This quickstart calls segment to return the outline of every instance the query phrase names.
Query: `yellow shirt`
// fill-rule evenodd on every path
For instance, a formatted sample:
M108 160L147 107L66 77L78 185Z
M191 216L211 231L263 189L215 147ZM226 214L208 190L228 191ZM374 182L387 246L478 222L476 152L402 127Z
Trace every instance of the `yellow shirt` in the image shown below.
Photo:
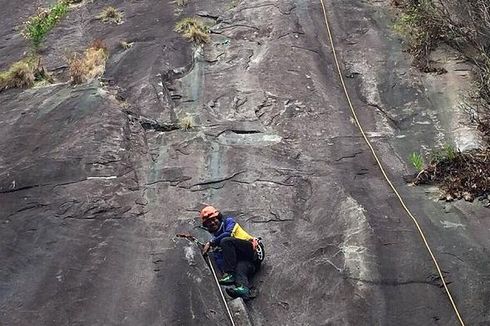
M232 231L231 236L235 238L249 241L250 240L254 238L254 237L249 234L237 223L236 223Z

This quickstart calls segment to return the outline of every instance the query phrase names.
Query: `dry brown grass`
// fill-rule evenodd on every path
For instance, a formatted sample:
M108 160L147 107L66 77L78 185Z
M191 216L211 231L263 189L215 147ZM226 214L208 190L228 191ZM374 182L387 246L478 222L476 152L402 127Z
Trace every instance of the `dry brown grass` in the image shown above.
M103 42L99 40L97 40L92 43L90 47L86 49L83 55L75 54L69 60L69 71L72 84L81 84L103 74L108 54L107 48Z
M103 9L103 11L96 17L106 23L109 23L122 24L123 20L124 14L118 10L114 7L110 6L108 6Z
M133 47L134 43L134 42L121 41L119 44L119 45L123 50L127 50Z
M178 5L176 6L182 7L186 6L189 1L190 0L177 0L174 2Z
M8 70L0 73L0 91L3 90L13 88L22 88L33 87L35 78L34 72L35 68L33 63L29 60L24 59L11 65Z
M184 130L188 130L193 128L195 125L195 123L193 117L189 114L185 114L184 116L179 119L179 125L180 129Z
M9 69L0 73L0 91L12 88L28 88L33 86L37 83L49 83L54 82L52 78L44 68L41 63L41 59L36 56L27 56L21 60L12 64Z
M176 23L175 31L180 33L186 38L198 44L209 43L210 39L208 32L208 29L200 19L196 18L185 18Z
M34 55L30 55L11 65L7 71L0 72L0 91L12 88L28 88L41 85L46 85L54 82L54 80L43 66L40 58Z

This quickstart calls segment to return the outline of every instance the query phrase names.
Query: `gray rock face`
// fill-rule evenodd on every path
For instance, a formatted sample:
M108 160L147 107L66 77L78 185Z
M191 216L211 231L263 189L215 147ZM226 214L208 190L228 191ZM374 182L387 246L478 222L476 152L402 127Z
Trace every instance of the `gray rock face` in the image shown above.
M352 120L337 77L319 1L190 1L181 13L172 1L112 2L126 14L122 25L106 25L94 18L106 4L89 1L74 9L49 35L41 51L48 68L57 71L59 80L68 80L63 68L66 48L81 50L94 38L105 39L111 53L102 81L74 87L64 83L26 90L10 90L0 93L0 318L5 325L223 325L229 323L210 271L195 246L173 235L187 231L206 237L196 227L197 213L204 203L211 203L235 216L248 231L264 239L268 258L255 281L259 296L246 304L253 325L457 325L457 321L419 234L387 185ZM488 210L475 203L441 203L431 200L423 188L408 188L400 177L408 171L403 158L423 144L433 144L443 131L439 126L410 123L427 114L437 117L439 113L428 101L406 55L389 32L383 9L357 0L327 3L340 57L349 76L348 87L363 124L395 184L420 222L449 282L451 290L468 325L490 324L488 309L489 224ZM26 47L15 28L35 9L34 2L5 2L1 25L2 37L9 41L0 49L3 67L19 59ZM177 19L199 13L211 26L211 43L197 49L172 31ZM188 115L195 120L190 130L177 129L180 120ZM135 42L129 50L120 49L119 41Z

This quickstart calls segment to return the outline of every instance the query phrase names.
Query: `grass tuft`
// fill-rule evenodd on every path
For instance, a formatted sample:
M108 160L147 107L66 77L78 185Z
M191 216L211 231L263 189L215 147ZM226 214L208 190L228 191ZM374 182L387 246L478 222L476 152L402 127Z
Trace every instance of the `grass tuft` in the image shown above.
M210 42L209 32L207 26L199 19L194 17L192 18L188 17L181 20L177 23L174 30L177 32L182 34L185 38L190 40L197 44L202 44Z
M194 119L190 114L186 114L185 116L179 119L179 125L180 129L187 130L188 130L192 129L195 125Z
M63 18L67 14L69 7L69 3L66 1L60 1L50 8L48 9L43 8L39 8L36 14L28 19L28 20L25 24L23 32L24 37L30 40L35 47L39 47L42 41L50 30L55 26L57 22Z
M75 54L69 59L69 71L72 84L81 84L103 74L105 69L105 65L108 55L107 47L99 40L95 40L85 51L83 55Z
M7 71L0 72L0 91L13 88L27 88L32 87L37 84L44 84L53 82L52 78L41 65L40 59L34 56L29 56L11 65Z
M178 7L182 7L186 6L189 1L190 0L176 0L175 2Z
M419 153L414 152L410 154L409 159L412 165L413 166L414 166L417 171L420 172L424 169L424 161L421 154Z
M97 17L99 19L106 23L109 23L122 24L123 20L124 14L112 6L106 6L102 11Z
M441 149L433 150L432 150L430 154L431 164L436 164L445 161L451 161L455 159L458 153L458 152L454 147L454 146L447 144L445 144Z
M134 43L134 42L121 41L119 44L119 45L123 50L127 50L133 47Z
M3 90L13 88L24 88L33 87L35 78L34 73L34 66L31 59L24 59L11 65L8 70L0 73L0 90Z

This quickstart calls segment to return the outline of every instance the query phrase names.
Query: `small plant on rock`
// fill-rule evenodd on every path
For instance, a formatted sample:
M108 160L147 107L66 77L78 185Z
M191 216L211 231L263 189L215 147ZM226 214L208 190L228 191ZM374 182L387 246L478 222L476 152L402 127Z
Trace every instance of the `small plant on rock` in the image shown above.
M35 78L34 73L34 67L32 61L28 59L24 59L11 65L8 70L0 73L0 90L3 90L11 88L22 88L33 87Z
M433 150L430 155L431 161L433 163L438 163L444 161L451 161L455 159L457 154L457 150L451 145L447 144L442 147L442 148L437 150Z
M410 53L412 53L415 59L414 64L421 70L425 72L435 72L442 73L445 71L431 66L429 56L430 53L442 39L444 35L448 35L447 29L435 13L437 7L430 1L424 0L416 3L412 3L401 13L394 26L395 31L403 37Z
M179 119L179 125L180 129L187 130L192 129L195 125L193 117L189 114L186 114L185 116Z
M0 91L12 88L28 88L34 86L39 83L52 83L53 81L52 77L47 72L41 64L40 58L33 56L29 56L11 65L7 71L0 72Z
M414 152L410 154L409 159L412 165L412 167L413 165L418 172L419 172L423 171L424 167L424 161L421 154L419 153Z
M68 2L64 1L60 1L50 8L48 9L43 8L39 8L36 14L28 19L24 26L23 35L32 42L35 47L38 47L47 34L56 24L60 20L65 16L68 11L69 7Z
M183 19L178 22L175 27L175 31L182 34L186 38L192 41L197 44L201 44L209 42L210 38L208 33L209 33L208 29L200 19L196 18L188 18Z
M131 48L134 44L134 42L121 41L119 44L119 45L123 50L127 50Z
M97 40L92 43L90 47L86 49L83 55L75 54L69 60L69 70L72 82L72 84L81 84L87 81L103 74L108 54L107 48L101 40Z
M188 0L177 0L174 2L178 5L176 6L183 7L190 1Z
M108 6L103 9L103 11L96 17L106 23L110 23L121 24L123 21L124 14L112 6Z

